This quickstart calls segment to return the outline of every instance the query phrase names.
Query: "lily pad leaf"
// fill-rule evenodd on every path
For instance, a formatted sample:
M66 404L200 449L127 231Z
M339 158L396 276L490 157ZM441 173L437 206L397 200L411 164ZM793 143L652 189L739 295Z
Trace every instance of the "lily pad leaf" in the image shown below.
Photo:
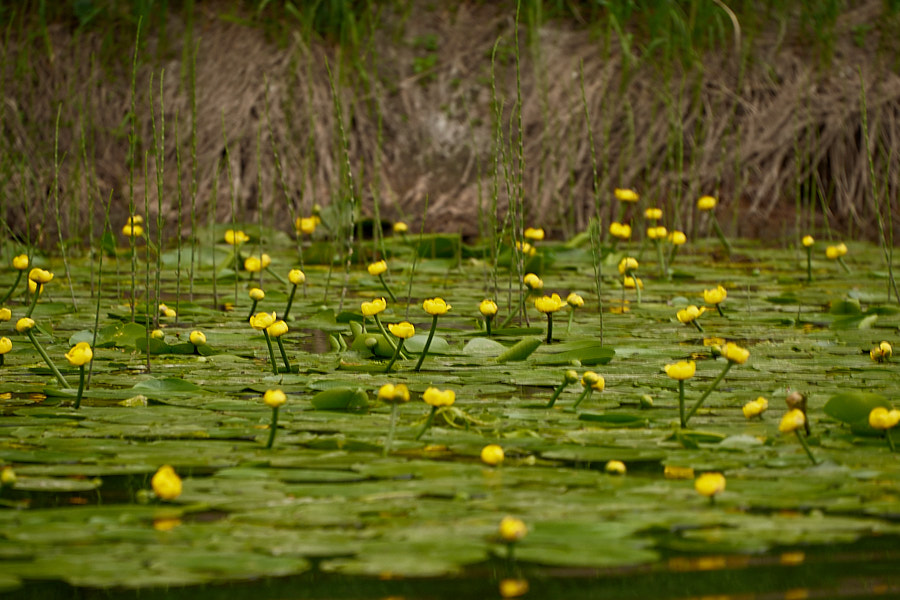
M603 346L598 342L592 341L586 344L581 344L578 347L549 355L540 357L537 361L538 364L547 365L562 365L575 364L574 361L578 361L582 365L586 365L608 364L612 359L616 351L612 348Z
M405 343L404 350L407 350L411 353L421 353L427 340L427 335L423 334L417 334L408 339ZM438 336L434 336L428 351L429 354L447 354L451 352L450 347L446 339Z
M329 410L340 411L345 410L349 412L366 412L368 409L368 394L361 388L334 388L322 391L313 396L311 402L314 407L319 410Z
M513 361L521 361L527 358L542 344L542 340L534 337L528 337L518 342L496 358L497 362L503 363Z
M831 305L829 312L834 315L858 315L862 314L859 300L855 299L848 299L835 302Z
M352 350L363 356L392 357L394 349L382 334L366 333L359 335L355 338L350 346Z
M618 413L607 413L603 414L586 412L579 414L578 418L582 421L587 421L600 424L606 427L620 427L624 428L639 427L643 427L647 425L648 421L646 417L637 415Z
M162 379L150 379L137 383L132 389L141 391L154 392L190 392L203 391L202 388L190 382L180 379L168 378Z
M829 416L847 424L854 425L861 423L867 423L870 411L877 407L891 408L890 402L884 396L875 393L858 391L848 391L831 397L826 403L823 410Z
M491 339L478 337L471 340L462 348L462 354L469 356L498 356L503 353L506 349L502 344Z

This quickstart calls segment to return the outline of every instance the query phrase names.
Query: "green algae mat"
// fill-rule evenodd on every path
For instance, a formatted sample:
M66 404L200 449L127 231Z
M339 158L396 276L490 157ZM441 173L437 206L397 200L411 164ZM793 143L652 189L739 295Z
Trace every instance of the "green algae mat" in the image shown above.
M712 239L686 245L663 276L649 249L623 247L594 258L588 245L542 243L527 266L543 280L539 295L560 294L550 345L545 340L548 318L526 301L526 317L504 322L523 294L519 274L494 269L481 252L445 235L428 243L388 242L385 281L397 295L377 316L385 326L408 320L417 329L387 373L398 338L382 332L360 306L386 294L366 265L312 264L334 249L307 247L304 282L293 299L281 351L248 322L252 286L266 291L255 309L282 317L292 291L287 272L300 264L289 241L270 249L272 275L229 270L227 244L200 255L189 283L186 253L179 273L174 250L162 255L161 298L177 315L159 318L159 338L147 332L147 280L152 290L156 265L137 261L135 318L132 322L130 253L126 247L106 256L101 273L88 257L69 256L67 278L61 260L35 257L32 263L55 273L33 310L33 335L70 385L61 384L17 323L30 307L23 282L5 305L12 315L0 330L12 343L0 371L0 466L6 467L0 498L0 590L22 593L78 588L164 590L265 579L274 595L288 593L278 581L295 581L330 598L422 593L435 580L451 595L512 596L527 593L515 584L532 574L531 595L579 595L547 582L605 574L613 592L677 597L691 573L706 573L698 594L720 591L707 576L718 569L744 570L752 584L775 589L804 569L810 586L841 565L822 558L817 572L804 557L829 557L829 549L862 547L879 557L896 557L900 530L900 465L883 431L867 424L871 407L891 409L900 385L897 362L872 360L870 350L897 341L900 309L888 300L889 279L878 247L853 243L845 259L851 274L816 250L808 283L805 252L739 242L727 258ZM712 388L684 428L679 421L679 384L664 367L693 360L695 374L683 382L687 408ZM80 341L94 348L80 408L74 408L80 373L63 355ZM809 433L778 431L793 392L803 394ZM676 315L720 285L728 292L720 313L709 303L694 327ZM617 265L625 255L638 257L642 294L623 288ZM168 464L182 481L177 494L154 493L151 477ZM727 485L712 497L698 494L694 480L703 473L722 473ZM506 515L522 520L528 533L512 543L497 528ZM406 385L410 400L393 406L378 391L386 384ZM433 410L423 399L428 388L453 392L454 403ZM270 436L273 411L263 398L270 389L284 392L275 436ZM750 351L712 387L729 362L722 354L728 342ZM487 297L499 306L489 338L478 306ZM442 297L451 308L436 316L423 310L423 300ZM763 414L746 418L743 406L761 396L769 402ZM16 270L5 260L0 294L16 280ZM604 381L586 394L580 379L590 370ZM235 583L234 595L261 597L259 586ZM503 462L481 453L491 443L503 448ZM577 377L547 404L571 369ZM563 300L574 291L585 303L574 309ZM203 331L205 345L191 344L191 331ZM368 582L348 592L349 581Z

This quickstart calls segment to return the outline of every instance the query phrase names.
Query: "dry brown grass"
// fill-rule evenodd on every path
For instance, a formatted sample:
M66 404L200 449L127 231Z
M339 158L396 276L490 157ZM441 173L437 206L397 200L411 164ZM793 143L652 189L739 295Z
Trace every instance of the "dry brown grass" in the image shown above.
M738 89L737 60L728 53L707 56L700 67L686 72L643 65L622 86L622 56L614 39L605 52L586 32L555 24L541 28L536 46L521 46L526 198L528 217L565 234L583 228L593 211L591 161L578 76L583 64L586 95L598 147L604 215L614 186L635 187L654 203L679 212L681 226L694 227L693 198L710 192L721 196L724 210L741 210L737 234L774 233L769 220L793 213L798 177L798 147L804 167L800 179L821 189L832 225L874 233L867 160L861 141L860 73L867 91L870 132L881 190L897 197L900 147L900 76L881 65L877 54L841 41L829 69L785 37L759 38ZM516 94L512 47L513 19L489 6L461 4L451 10L417 8L405 22L389 15L365 57L354 62L368 73L339 73L349 146L365 213L372 214L372 195L377 191L383 217L418 220L428 196L428 229L474 233L479 202L488 207L495 153L490 85L490 52L498 36L502 37L496 85L504 105L503 130L509 134ZM197 21L198 211L205 223L217 164L225 156L223 121L230 147L232 180L221 168L217 220L230 220L229 184L235 191L237 220L255 221L257 207L263 207L265 222L285 230L288 212L272 157L273 143L282 160L289 197L297 213L308 213L312 204L343 201L335 117L325 64L344 64L326 44L307 46L297 37L288 48L276 48L257 30L220 21L208 7ZM40 41L13 37L4 52L2 101L3 211L13 231L24 231L23 201L31 204L33 229L45 244L55 240L52 200L54 119L62 101L60 193L65 200L64 227L70 237L85 232L88 198L93 195L98 222L101 202L112 192L114 225L124 221L128 203L128 112L130 101L128 63L99 66L94 58L102 54L100 33L75 38L60 26L51 28L52 60ZM143 180L143 152L152 147L148 90L151 72L165 71L166 161L163 210L170 227L176 221L175 116L178 112L185 214L190 203L190 96L182 62L183 24L173 20L167 30L171 46L159 64L143 66L138 74L140 163L135 175L135 199L140 213L146 189L154 219L156 204L155 173ZM842 17L837 34L877 19L881 2L869 0ZM438 36L437 65L432 72L415 73L414 61L427 53L413 42L428 33ZM678 172L673 162L673 132L683 131L684 168ZM81 128L88 132L88 162L81 161ZM257 174L257 134L263 147L262 173ZM264 118L267 80L272 136ZM500 211L506 206L505 186L500 185ZM378 145L378 113L382 122L383 144ZM16 64L29 67L16 75Z

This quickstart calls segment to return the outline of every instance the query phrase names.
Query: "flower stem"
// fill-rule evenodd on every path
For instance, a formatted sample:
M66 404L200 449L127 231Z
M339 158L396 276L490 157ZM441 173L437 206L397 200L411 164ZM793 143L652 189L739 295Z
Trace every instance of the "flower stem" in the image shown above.
M837 260L846 273L849 274L852 272L845 262L842 257L838 256Z
M812 251L812 247L806 247L807 261L807 283L811 283L812 281L811 261Z
M414 440L419 440L426 431L431 425L437 410L437 407L433 406L432 405L431 410L425 423L416 436Z
M286 371L289 373L291 372L291 368L287 354L281 337L280 336L276 338L276 341L280 351Z
M667 271L667 267L663 253L661 244L658 239L653 241L656 247L657 259L658 259L660 272L661 277L666 277Z
M893 454L896 450L895 449L895 445L891 435L891 429L887 429L885 433L890 450Z
M75 403L74 406L75 409L79 409L81 402L85 384L85 369L84 365L80 365L80 374L79 385Z
M548 322L546 344L552 344L552 329L553 325L552 316L552 312L548 312L547 315Z
M799 430L795 430L795 434L803 447L807 455L811 461L813 465L817 465L818 461L814 457L808 445L806 438L801 434Z
M584 390L573 405L573 410L576 410L582 401L591 396L593 388L589 386L584 389Z
M491 337L492 333L491 328L492 317L490 316L485 316L484 319L485 319L486 331L487 337Z
M568 380L564 379L562 383L561 383L555 388L553 393L545 408L552 408L555 404L558 398L561 394L564 389L569 385Z
M704 331L702 327L696 319L690 322L696 327L699 332L703 333Z
M271 449L273 445L275 438L277 430L279 407L273 407L272 412L272 419L270 425L270 430L268 440L266 445L266 449Z
M573 322L575 309L574 308L570 308L567 325L566 332L567 335L569 333Z
M402 348L404 344L405 340L404 338L400 338L397 344L397 346L393 355L385 370L386 373L391 371L392 367L400 355Z
M264 328L262 331L267 345L271 363L272 365L274 375L278 375L278 369L273 348L270 337L267 331Z
M669 265L673 264L675 259L677 255L679 246L673 244L672 247L671 251L670 251L667 263ZM669 277L671 278L671 274Z
M720 316L724 317L725 315L721 307L721 305L722 304L718 303L716 304L715 305L717 310Z
M395 353L397 350L397 343L394 341L393 336L389 335L380 319L378 314L374 314L374 319L379 330L382 335L387 341ZM365 327L365 318L362 323Z
M686 428L685 409L685 387L684 380L678 379L679 397L679 410L681 427L682 429Z
M293 285L282 319L287 321L293 302L297 288L297 285Z
M21 280L23 271L19 269L17 277L15 281L12 286L2 299L0 300L0 304L5 303L12 295L16 289Z
M49 367L60 384L69 390L71 387L47 354L34 335L33 331L29 329L26 333L32 343Z
M434 315L431 327L425 344L422 350L421 354L417 363L414 369L417 373L419 371L430 347L436 328L438 319L438 315Z
M386 456L390 453L395 432L397 414L399 405L395 403L392 404L388 436L383 449L382 456Z
M714 214L712 217L712 223L714 230L716 234L723 246L725 250L728 257L730 257L732 252L732 248L724 233L721 228Z
M33 296L32 301L25 315L26 319L27 318L31 317L32 313L36 306L37 301L42 291L43 284L39 283L36 283L36 287Z
M288 285L288 281L287 281L279 274L275 271L269 266L270 267L266 267L266 272L267 272L274 277L283 285Z
M701 406L705 400L724 378L730 369L733 363L729 361L726 364L723 370L704 392L702 396L696 401L684 419L684 427L686 427L690 419Z
M632 272L629 272L629 274L632 278L634 282L635 286L637 305L640 306L641 304L641 286L636 275Z
M383 287L389 296L392 302L396 302L396 298L394 294L385 281L383 277L383 274L379 274L378 277Z
M251 307L248 316L246 320L249 321L253 316L256 310L256 309L258 302L255 298L254 300L253 298Z

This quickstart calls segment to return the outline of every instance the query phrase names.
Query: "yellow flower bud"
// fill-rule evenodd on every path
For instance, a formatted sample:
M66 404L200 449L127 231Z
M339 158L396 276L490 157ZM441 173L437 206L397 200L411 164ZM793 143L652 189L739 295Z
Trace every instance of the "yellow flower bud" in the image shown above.
M207 340L206 336L201 330L195 330L190 333L189 337L189 341L195 346L201 346L206 344Z
M312 217L298 217L295 221L295 230L299 233L306 235L312 235L314 232L320 220L314 216Z
M605 387L605 379L600 375L592 371L587 371L583 374L581 382L584 387L589 387L597 391L603 391Z
M161 340L165 338L165 333L160 329L156 329L151 332L151 336L152 338Z
M783 417L779 425L779 431L782 433L789 433L805 426L806 418L802 410L796 408L787 412Z
M262 289L254 287L250 289L248 294L251 299L255 301L262 301L265 297L265 293Z
M165 304L159 304L158 310L161 315L169 318L173 318L176 316L176 312Z
M94 355L90 346L87 342L79 342L69 350L69 352L65 354L65 357L72 366L82 366L90 362Z
M27 254L22 254L14 257L12 263L14 268L17 270L23 271L27 269L29 265L29 258Z
M540 277L533 273L527 273L523 278L523 282L526 287L533 291L542 289L544 284Z
M389 324L388 328L393 335L402 339L407 339L415 335L415 327L409 322L404 321L396 324Z
M38 268L32 268L28 275L29 279L35 282L40 284L44 284L48 283L53 279L54 275L52 272Z
M482 461L486 464L492 466L496 466L500 464L504 461L505 455L502 447L496 444L489 444L482 449L480 455Z
M815 243L815 239L810 235L806 235L802 238L801 242L804 247L810 247Z
M367 266L368 273L373 276L377 276L382 274L387 271L387 265L385 260L382 260L372 263Z
M618 269L619 273L623 275L627 273L631 273L639 268L639 263L635 258L631 257L626 257L620 260L618 265Z
M423 394L423 400L431 406L436 407L450 406L454 404L455 400L455 392L450 389L442 391L434 387L428 387Z
M361 302L361 311L364 316L373 316L386 310L386 301L384 297L374 299L370 302Z
M681 361L674 363L665 365L664 370L669 377L676 380L686 380L694 376L696 371L696 363L693 361Z
M431 315L434 316L446 314L452 307L439 297L431 299L426 299L423 303L423 307L426 312Z
M123 235L130 237L139 237L143 236L144 231L141 225L131 225L127 224L123 226L122 231Z
M17 477L14 470L11 466L4 466L0 472L0 485L12 485L16 483Z
M900 419L900 411L894 410L889 410L884 407L876 407L870 412L868 421L870 426L875 429L886 430L895 427Z
M574 308L581 307L584 305L584 301L583 297L576 293L572 292L566 298L566 303Z
M717 288L703 291L704 302L708 304L715 305L724 301L727 296L727 290L722 286L718 284Z
M155 495L162 500L173 500L182 494L182 481L171 466L165 465L158 469L150 481Z
M843 256L847 254L848 250L846 245L843 243L833 246L828 246L826 249L826 254L827 258L834 260Z
M32 319L27 317L23 317L17 321L15 328L18 333L24 333L32 329L35 325L35 321Z
M269 389L264 393L263 400L265 404L271 408L278 408L287 402L287 398L284 392L279 389Z
M711 211L716 208L717 202L716 198L709 196L703 196L697 200L697 206L698 210L703 211Z
M768 407L768 401L763 397L758 397L758 398L745 404L742 408L743 415L748 419L761 415Z
M609 227L609 232L612 236L622 240L626 240L630 239L632 233L632 229L630 225L617 222L612 222Z
M565 370L564 377L567 384L573 384L579 380L578 372L573 369Z
M271 256L266 253L262 253L260 256L260 260L262 267L263 268L267 268L271 263Z
M394 222L392 229L394 234L398 235L407 233L408 229L408 225L404 222L400 221L395 223Z
M701 495L707 497L712 497L724 491L726 484L725 476L720 473L714 473L705 473L699 476L695 481L695 490Z
M675 231L669 232L668 239L669 242L676 246L685 244L687 240L686 235L681 231Z
M639 195L635 191L630 189L625 189L617 188L613 191L615 196L619 201L628 202L637 202L639 199Z
M558 294L553 293L552 296L543 296L535 299L535 306L538 311L545 314L556 312L562 308L565 304Z
M291 284L295 285L300 285L305 282L306 278L304 272L299 269L291 269L288 274L288 278Z
M381 386L378 392L378 399L388 403L404 403L410 400L409 390L405 384L400 384L396 385L388 383Z
M676 312L676 317L678 321L684 324L689 324L701 316L705 311L705 307L699 308L694 305L690 305Z
M501 521L499 525L499 533L501 538L508 543L512 543L521 540L527 533L527 527L523 521L517 518L509 516L505 516Z
M645 209L644 214L645 219L650 220L657 220L661 219L663 214L662 209L653 207L655 208L649 208Z
M624 475L626 472L626 468L625 464L621 461L615 460L611 460L606 463L605 467L605 471L610 474L617 475Z
M489 299L484 299L479 305L479 310L482 315L486 317L492 317L497 314L498 310L497 304L493 301Z
M139 225L143 224L144 220L142 215L134 215L129 217L126 223L128 225Z
M0 308L0 322L5 322L10 320L12 316L11 309L3 307L5 308Z
M224 237L227 244L232 245L239 245L249 241L250 238L243 231L239 230L232 230L230 229L225 232Z
M623 286L628 289L634 289L636 285L643 290L644 286L642 279L630 276L625 276L623 279Z
M533 228L529 227L524 230L524 237L529 240L534 241L539 241L543 240L545 236L545 231L541 228Z
M275 312L270 313L260 312L250 318L250 325L257 330L262 330L266 329L276 321L277 317Z
M6 337L0 337L0 355L6 354L11 351L12 347L12 343L10 339Z
M273 324L266 328L266 330L270 337L277 338L282 336L286 334L289 330L287 323L283 320L276 320Z
M247 257L244 261L244 269L249 272L253 273L260 272L262 268L262 264L260 258L253 256Z
M516 241L516 248L521 251L523 255L530 257L536 255L536 250L531 244L527 242L523 243L519 241Z
M501 580L499 587L499 592L501 597L505 599L510 598L517 598L523 596L529 592L529 584L527 580L523 579L514 579L508 578Z
M729 362L737 364L744 364L748 359L750 355L749 351L736 345L736 344L730 342L725 345L723 351L723 355Z
M651 227L647 229L647 237L652 240L658 240L665 239L668 233L667 229L663 226L656 227Z

